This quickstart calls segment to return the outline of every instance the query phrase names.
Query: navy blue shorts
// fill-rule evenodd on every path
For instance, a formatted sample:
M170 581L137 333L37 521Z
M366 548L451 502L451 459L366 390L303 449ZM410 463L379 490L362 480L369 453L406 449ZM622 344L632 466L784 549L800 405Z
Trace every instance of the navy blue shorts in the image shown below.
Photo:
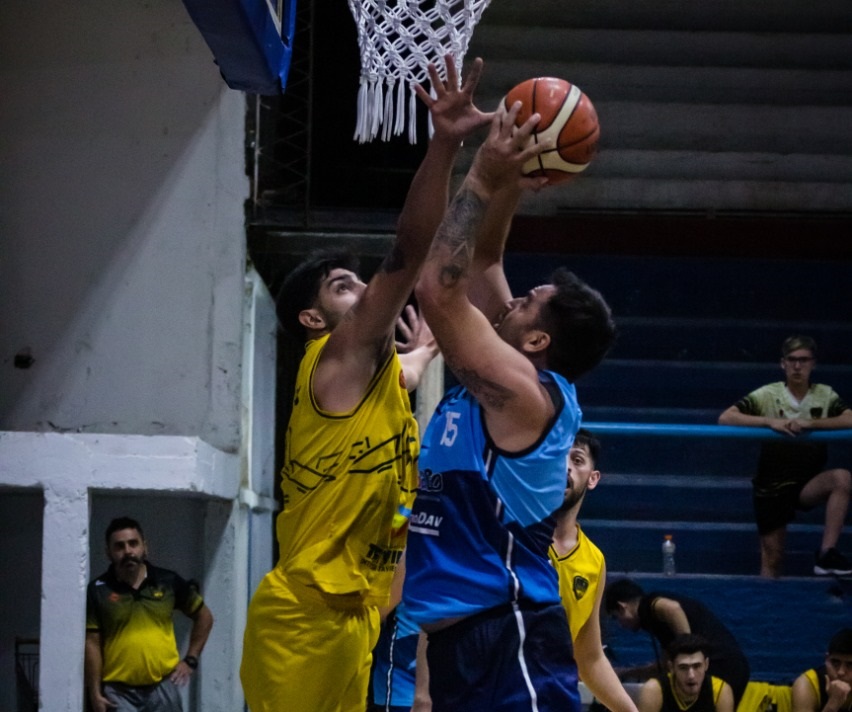
M559 603L536 608L509 604L467 618L445 629L429 634L427 652L433 712L579 712L581 707L577 684L577 672L567 620L563 606Z

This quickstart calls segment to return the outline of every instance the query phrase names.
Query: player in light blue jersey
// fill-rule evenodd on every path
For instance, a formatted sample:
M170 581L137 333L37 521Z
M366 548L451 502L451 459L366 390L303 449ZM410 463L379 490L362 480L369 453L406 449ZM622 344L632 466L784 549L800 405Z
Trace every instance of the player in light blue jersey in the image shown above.
M547 179L522 178L520 166L547 146L525 146L539 115L514 129L519 103L502 119L497 116L435 238L415 294L448 366L461 385L447 392L424 434L420 462L420 486L410 522L407 574L402 597L410 615L428 634L429 689L434 711L485 710L492 712L579 710L579 698L567 619L560 603L557 577L547 558L557 508L562 504L570 447L582 419L573 382L600 362L613 342L614 328L609 309L601 295L567 270L558 270L549 282L513 299L501 266L505 242L522 187L541 188Z

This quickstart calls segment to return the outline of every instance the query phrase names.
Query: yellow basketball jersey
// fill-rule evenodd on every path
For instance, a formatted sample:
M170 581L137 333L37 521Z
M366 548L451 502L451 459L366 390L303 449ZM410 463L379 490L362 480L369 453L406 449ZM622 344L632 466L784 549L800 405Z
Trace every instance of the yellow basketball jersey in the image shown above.
M309 342L298 372L292 412L288 428L285 461L282 472L283 509L276 522L280 554L279 565L288 577L327 594L351 596L369 605L386 605L390 582L405 545L408 517L417 487L419 444L417 424L412 414L399 358L394 352L375 375L360 403L348 413L331 413L322 410L313 398L312 381L327 336Z
M553 547L549 548L549 557L558 574L560 598L567 614L572 637L575 641L580 631L593 612L598 588L601 583L601 574L604 564L604 557L601 551L584 533L577 524L578 541L574 548L563 557L559 557Z

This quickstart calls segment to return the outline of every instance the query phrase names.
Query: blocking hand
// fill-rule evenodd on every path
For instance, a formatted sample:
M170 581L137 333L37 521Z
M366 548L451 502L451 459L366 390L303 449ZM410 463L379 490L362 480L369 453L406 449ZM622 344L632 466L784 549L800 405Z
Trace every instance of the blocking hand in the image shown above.
M433 140L445 138L460 142L478 128L487 124L494 114L481 112L473 103L473 95L481 75L483 63L479 57L474 61L461 87L459 87L459 78L452 56L448 54L445 58L447 81L442 80L435 65L429 63L428 70L431 81L434 97L419 84L414 85L414 90L423 103L429 108L435 133Z

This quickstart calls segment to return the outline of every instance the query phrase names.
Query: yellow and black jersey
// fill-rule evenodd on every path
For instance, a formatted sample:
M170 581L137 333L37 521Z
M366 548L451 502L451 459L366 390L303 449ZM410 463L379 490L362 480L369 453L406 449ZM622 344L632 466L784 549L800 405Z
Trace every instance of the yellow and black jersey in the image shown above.
M175 639L172 612L177 609L191 617L202 607L204 602L196 587L172 571L147 564L147 577L137 590L117 579L112 568L89 584L87 592L87 611L86 630L100 632L103 655L103 667L102 678L104 682L118 682L130 685L148 685L158 683L176 667L180 660Z
M663 702L660 712L715 712L718 700L725 682L714 676L706 675L703 682L697 699L689 704L684 703L677 693L671 672L664 676L657 678L661 686L663 694Z
M313 377L328 336L308 342L298 373L282 474L283 508L276 523L280 554L279 565L286 577L327 594L351 596L369 605L386 605L391 578L405 546L407 524L417 485L418 433L398 356L394 352L376 373L360 402L348 412L334 413L322 410L313 397Z
M577 543L565 556L559 557L552 545L548 552L550 560L558 572L560 597L567 614L571 632L572 640L576 640L580 630L593 613L599 585L603 585L601 575L605 561L602 552L585 534L577 524Z

